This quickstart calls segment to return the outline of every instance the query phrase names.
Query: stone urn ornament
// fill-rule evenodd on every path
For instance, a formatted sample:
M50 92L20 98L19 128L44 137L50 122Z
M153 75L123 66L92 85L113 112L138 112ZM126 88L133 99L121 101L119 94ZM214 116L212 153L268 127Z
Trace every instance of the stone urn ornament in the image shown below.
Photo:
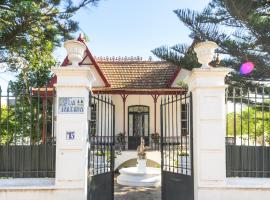
M212 68L209 64L212 60L214 56L215 52L215 51L218 47L218 45L214 42L210 41L206 41L204 42L198 43L194 48L194 50L196 53L197 54L198 62L202 64L201 68Z
M64 48L65 46L68 56L68 58L71 63L72 67L79 67L79 62L81 62L83 58L85 50L86 50L86 45L83 43L79 41L75 40L69 40L64 43Z

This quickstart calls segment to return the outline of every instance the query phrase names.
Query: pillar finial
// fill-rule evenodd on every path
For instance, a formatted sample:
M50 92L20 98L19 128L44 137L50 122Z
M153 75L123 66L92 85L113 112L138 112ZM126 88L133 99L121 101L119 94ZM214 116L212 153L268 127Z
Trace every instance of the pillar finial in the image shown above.
M218 47L218 46L215 42L209 41L205 41L207 42L202 42L197 44L194 48L195 53L196 52L198 60L198 62L202 64L202 68L210 68L212 67L208 64L212 61L215 51Z
M68 58L72 65L72 67L77 67L79 66L79 62L82 61L84 54L84 53L86 49L86 45L83 43L79 41L75 40L69 40L64 43L64 47L66 48L68 56Z

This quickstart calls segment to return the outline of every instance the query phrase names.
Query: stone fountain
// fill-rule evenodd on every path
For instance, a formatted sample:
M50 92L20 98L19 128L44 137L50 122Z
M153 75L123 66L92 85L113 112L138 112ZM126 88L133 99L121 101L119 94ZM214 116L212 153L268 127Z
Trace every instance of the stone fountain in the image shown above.
M146 157L146 148L144 144L144 140L145 139L141 138L141 143L138 147L137 150L138 154L137 159L137 166L135 167L123 168L119 170L120 174L117 178L117 183L121 185L130 186L138 186L151 187L155 187L160 186L161 180L161 172L160 168L148 167L146 167L147 158Z

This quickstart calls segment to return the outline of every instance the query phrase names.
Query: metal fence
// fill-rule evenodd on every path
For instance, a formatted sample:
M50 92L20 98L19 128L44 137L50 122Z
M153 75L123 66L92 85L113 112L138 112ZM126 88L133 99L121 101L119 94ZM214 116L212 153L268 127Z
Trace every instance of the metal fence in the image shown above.
M110 97L104 95L100 95L94 96L90 93L89 101L89 105L91 109L91 117L89 121L89 140L90 144L89 153L89 167L91 171L91 175L96 175L104 173L113 171L114 168L113 165L115 138L115 107Z
M161 142L162 164L162 170L165 171L188 175L191 175L192 167L191 161L192 155L192 147L190 139L192 136L191 125L192 127L191 118L192 114L191 107L191 94L184 94L182 95L172 96L162 99L160 107L161 111Z
M55 177L55 139L53 123L54 119L53 100L54 102L54 91L47 88L39 89L25 88L19 89L9 84L8 88L6 92L0 90L0 170L0 177L11 177L15 178L20 177Z
M226 147L226 159L227 177L270 177L270 94L268 90L262 87L263 88L229 88L226 93L227 111L227 124Z
M87 191L87 200L104 199L113 199L114 189L114 169L115 147L115 106L112 101L110 96L100 95L93 96L90 92L89 97L89 104L91 116L89 120L89 128L88 133L89 137L88 160L88 168Z

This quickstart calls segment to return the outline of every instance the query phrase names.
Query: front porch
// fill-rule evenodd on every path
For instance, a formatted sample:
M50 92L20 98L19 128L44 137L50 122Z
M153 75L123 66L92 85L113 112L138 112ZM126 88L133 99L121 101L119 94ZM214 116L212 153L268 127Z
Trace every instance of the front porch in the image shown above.
M160 151L160 134L161 130L160 117L161 119L160 110L160 103L166 99L179 99L183 98L183 101L178 101L173 108L169 107L167 108L174 111L173 117L179 116L179 122L175 123L175 127L171 127L170 129L174 129L174 134L169 137L171 141L181 133L184 142L187 138L185 134L187 128L186 115L186 108L185 106L187 103L184 97L186 92L181 89L170 89L170 91L163 90L163 92L151 92L149 89L149 94L139 93L128 93L130 94L122 93L118 94L116 93L110 94L108 91L105 95L96 90L94 92L96 96L107 96L115 103L115 118L117 119L115 122L115 134L116 150L124 151L125 150L136 150L140 143L140 138L143 137L147 146L149 147L149 150L156 151ZM92 113L92 118L93 126L94 128L97 118L97 112L102 112L100 109L94 110L96 113ZM92 129L93 134L98 137L101 134Z

